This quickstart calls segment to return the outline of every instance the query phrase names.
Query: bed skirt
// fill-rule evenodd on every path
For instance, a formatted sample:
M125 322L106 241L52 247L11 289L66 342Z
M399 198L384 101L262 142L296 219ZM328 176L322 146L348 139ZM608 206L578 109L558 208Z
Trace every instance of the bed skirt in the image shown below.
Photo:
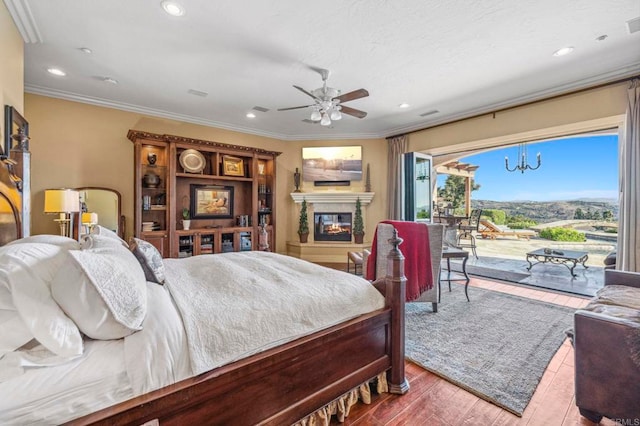
M332 415L336 415L337 420L342 423L349 414L351 407L360 401L367 405L371 403L371 397L370 382L375 381L373 379L364 383L348 392L294 424L293 426L329 426ZM378 375L375 379L377 393L388 393L388 388L386 376L386 371Z

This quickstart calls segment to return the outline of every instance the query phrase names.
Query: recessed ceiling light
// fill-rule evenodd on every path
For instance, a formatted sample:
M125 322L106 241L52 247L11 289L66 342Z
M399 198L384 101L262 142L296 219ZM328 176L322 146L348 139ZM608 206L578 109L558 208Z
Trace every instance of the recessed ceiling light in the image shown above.
M558 50L553 53L553 56L562 56L566 55L570 53L574 50L574 47L565 47Z
M103 80L104 82L116 85L119 83L117 80L110 77L104 77Z
M400 108L408 108L411 106L407 103L402 103L397 106Z
M55 68L52 67L47 69L47 71L51 74L58 76L66 76L66 72L58 68Z
M82 47L78 49L84 53L88 54L92 54L92 50L89 48L85 47Z
M185 12L182 6L177 3L172 1L164 0L161 4L166 13L170 14L170 15L178 17L184 15Z
M246 117L249 118L254 118L257 116L254 113L250 112L246 114Z

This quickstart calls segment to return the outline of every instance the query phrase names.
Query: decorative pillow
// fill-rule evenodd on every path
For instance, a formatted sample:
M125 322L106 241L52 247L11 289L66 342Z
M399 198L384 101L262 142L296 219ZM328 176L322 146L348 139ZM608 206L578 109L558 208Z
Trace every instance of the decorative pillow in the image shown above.
M68 250L75 250L80 249L80 243L73 239L68 237L57 235L42 234L26 237L21 239L15 240L6 245L11 245L29 243L42 243L55 245L64 248Z
M145 274L146 280L152 282L160 284L164 284L165 278L165 269L161 255L157 248L148 242L134 237L131 237L129 247L132 252L140 263Z
M74 357L83 353L82 337L78 328L64 313L51 296L50 283L68 256L69 251L57 245L38 243L7 244L0 248L0 302L2 315L0 317L0 358L3 351L12 351L34 338L50 351L64 357Z
M105 340L121 338L141 329L147 311L146 290L146 281L143 270L134 255L126 248L118 243L108 241L110 237L93 236L93 248L70 252L68 257L54 278L51 286L53 297L67 314L72 318L82 332L91 338Z

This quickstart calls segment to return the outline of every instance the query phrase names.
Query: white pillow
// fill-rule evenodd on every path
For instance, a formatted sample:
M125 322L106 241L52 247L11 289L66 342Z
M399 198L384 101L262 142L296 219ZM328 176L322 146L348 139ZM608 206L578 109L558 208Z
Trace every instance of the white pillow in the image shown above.
M53 353L66 357L73 357L83 353L83 344L81 335L76 325L64 313L52 298L50 288L50 283L68 255L68 250L56 245L39 243L9 244L0 248L0 302L4 308L0 336L0 340L3 350L14 350L34 338Z
M103 234L88 234L83 237L81 241L81 250L94 249L104 247L112 247L116 246L123 247L128 247L128 245L124 246L119 238L116 239L109 235Z
M68 250L75 250L80 249L80 243L73 239L68 237L57 235L42 234L26 237L21 239L15 240L7 244L8 245L20 244L29 243L41 243L52 244L64 248Z
M0 273L0 358L6 353L14 351L32 339L33 335L23 322L18 312L13 304L9 283L5 273Z
M98 235L113 239L118 241L124 246L128 248L128 243L123 239L119 237L117 233L109 229L99 225L93 227L90 235Z
M52 295L65 312L72 318L82 332L91 338L105 340L122 338L142 328L142 323L146 315L146 280L143 270L133 254L127 248L107 237L95 234L92 238L92 248L78 251L70 251L68 257L52 281Z

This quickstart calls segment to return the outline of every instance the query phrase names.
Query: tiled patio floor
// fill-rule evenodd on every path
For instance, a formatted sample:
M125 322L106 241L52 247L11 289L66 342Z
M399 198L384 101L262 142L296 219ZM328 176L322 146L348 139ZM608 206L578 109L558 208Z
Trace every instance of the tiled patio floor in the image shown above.
M604 281L603 259L609 251L614 250L615 244L607 242L589 240L585 243L559 243L537 238L529 240L510 238L499 238L495 240L485 240L477 238L477 247L478 259L470 255L467 265L467 271L474 275L497 279L518 284L564 292L587 297L593 296L597 290L603 287ZM526 259L526 252L545 247L557 249L587 251L590 259L586 262L588 269L579 264L575 269L576 277L572 277L567 267L560 264L538 264L532 267L531 272L526 269L529 265ZM461 262L452 261L452 270L460 270ZM445 262L442 268L446 268Z
M487 278L492 278L517 284L564 292L581 296L590 297L594 295L597 290L603 287L604 281L604 271L603 267L589 266L585 269L579 264L574 271L577 277L572 277L568 268L564 265L550 264L538 264L532 267L531 272L526 269L529 265L525 260L519 260L495 257L481 256L477 259L471 255L467 263L467 272L471 275L475 275ZM452 271L461 271L461 262L451 260ZM443 270L447 264L443 262Z

